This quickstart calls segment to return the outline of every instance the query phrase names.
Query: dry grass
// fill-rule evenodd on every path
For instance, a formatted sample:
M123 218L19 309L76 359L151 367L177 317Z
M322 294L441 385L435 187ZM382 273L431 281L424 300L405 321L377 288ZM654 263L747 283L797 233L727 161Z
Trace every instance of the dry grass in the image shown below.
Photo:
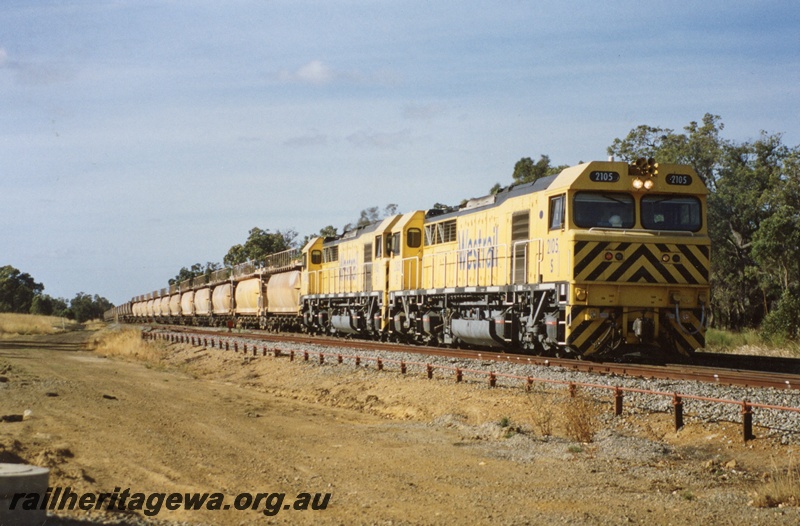
M9 337L19 335L52 334L69 330L73 330L79 326L75 322L58 317L25 314L3 313L0 316L0 337Z
M585 443L592 442L599 427L598 411L594 404L589 400L578 395L576 398L568 399L563 403L562 410L563 425L565 433L569 438L576 441Z
M555 407L550 399L540 395L536 400L535 407L532 411L532 418L533 424L541 436L552 436L556 411Z
M162 360L165 352L160 344L143 341L141 330L130 328L101 330L90 339L89 348L98 353L108 356L126 357L148 362L158 362Z
M773 507L796 506L800 505L800 468L793 459L787 468L781 469L775 468L772 473L768 475L762 487L757 490L751 504L756 507Z

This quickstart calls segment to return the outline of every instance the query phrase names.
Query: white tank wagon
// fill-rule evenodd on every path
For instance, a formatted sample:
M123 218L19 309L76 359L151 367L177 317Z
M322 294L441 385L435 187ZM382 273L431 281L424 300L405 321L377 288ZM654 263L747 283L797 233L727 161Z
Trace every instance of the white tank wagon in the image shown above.
M233 304L232 283L228 282L214 286L212 293L212 310L213 314L212 321L212 325L219 325L224 323L233 318Z

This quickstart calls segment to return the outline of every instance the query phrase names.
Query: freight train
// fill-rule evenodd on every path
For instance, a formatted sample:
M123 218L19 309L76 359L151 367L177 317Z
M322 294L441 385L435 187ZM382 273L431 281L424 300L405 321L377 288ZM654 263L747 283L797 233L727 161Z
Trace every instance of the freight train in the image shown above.
M632 164L610 160L587 162L526 184L519 184L449 209L417 210L383 219L332 238L315 237L303 247L267 257L266 261L225 269L138 297L107 312L107 318L132 323L153 322L254 327L451 346L471 346L517 352L601 359L671 355L687 358L704 345L709 295L710 246L706 218L708 189L691 167L641 159Z

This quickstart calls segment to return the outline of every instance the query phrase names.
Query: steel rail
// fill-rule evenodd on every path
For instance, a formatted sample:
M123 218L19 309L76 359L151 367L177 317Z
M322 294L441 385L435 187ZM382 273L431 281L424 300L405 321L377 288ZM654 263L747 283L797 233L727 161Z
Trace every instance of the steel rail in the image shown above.
M752 416L753 408L800 413L800 407L775 406L770 404L752 403L747 400L735 400L680 393L566 380L560 380L473 369L447 365L435 365L430 363L377 357L366 357L330 352L318 352L302 351L304 361L309 361L312 355L317 355L320 364L325 363L326 357L334 357L340 365L347 359L359 366L362 361L375 363L378 370L383 370L386 363L398 365L401 373L406 374L410 365L425 369L428 379L432 379L434 370L451 371L455 376L456 382L463 382L464 373L488 378L488 387L496 387L497 379L501 378L525 382L525 389L529 391L534 383L540 383L567 386L573 398L578 387L613 391L615 416L622 415L623 409L624 393L633 393L672 398L676 432L683 427L683 400L693 400L721 404L741 406L742 420L742 437L745 442L754 439ZM143 332L141 337L152 340L160 339L175 343L188 343L194 346L209 347L207 335L211 335L211 348L215 347L214 336L221 350L224 337L226 350L231 350L230 339L254 339L265 341L293 341L288 337L274 338L259 334L254 338L247 334L222 333L214 331ZM452 357L487 359L498 362L511 360L507 355L492 354L486 357L482 354L459 351L443 354ZM276 358L285 354L277 348L273 348L272 353ZM258 355L257 345L251 345L253 357ZM288 354L290 360L295 360L296 352L292 349ZM262 345L262 356L266 356L268 352L267 345ZM241 349L244 354L249 353L246 342ZM238 353L238 342L234 341L233 350ZM442 356L442 353L429 352L425 354ZM205 337L190 335L198 333ZM342 342L337 342L337 346L342 347ZM313 343L319 343L316 338Z

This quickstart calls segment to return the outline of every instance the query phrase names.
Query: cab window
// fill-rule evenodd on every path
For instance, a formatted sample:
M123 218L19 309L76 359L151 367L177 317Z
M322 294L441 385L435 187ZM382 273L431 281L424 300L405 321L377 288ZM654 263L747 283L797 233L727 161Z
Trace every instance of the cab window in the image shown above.
M641 204L642 225L645 229L658 230L690 231L695 233L702 227L701 212L701 203L696 197L688 196L669 196L649 195L642 197Z
M421 230L418 228L411 228L407 230L406 239L406 243L408 247L413 248L417 248L421 246L422 239L421 234Z
M400 244L401 238L401 232L397 232L386 236L386 251L387 257L392 257L399 254L401 248Z
M311 253L311 262L316 265L321 263L322 261L322 254L320 250L313 250Z
M375 259L382 258L383 251L383 247L382 236L376 236L374 245L375 247Z
M635 204L633 196L628 194L616 193L579 192L574 195L572 211L574 224L581 228L632 228L635 224Z
M564 205L565 197L562 193L562 195L551 197L549 201L549 230L558 229L562 229L564 225L565 210Z

